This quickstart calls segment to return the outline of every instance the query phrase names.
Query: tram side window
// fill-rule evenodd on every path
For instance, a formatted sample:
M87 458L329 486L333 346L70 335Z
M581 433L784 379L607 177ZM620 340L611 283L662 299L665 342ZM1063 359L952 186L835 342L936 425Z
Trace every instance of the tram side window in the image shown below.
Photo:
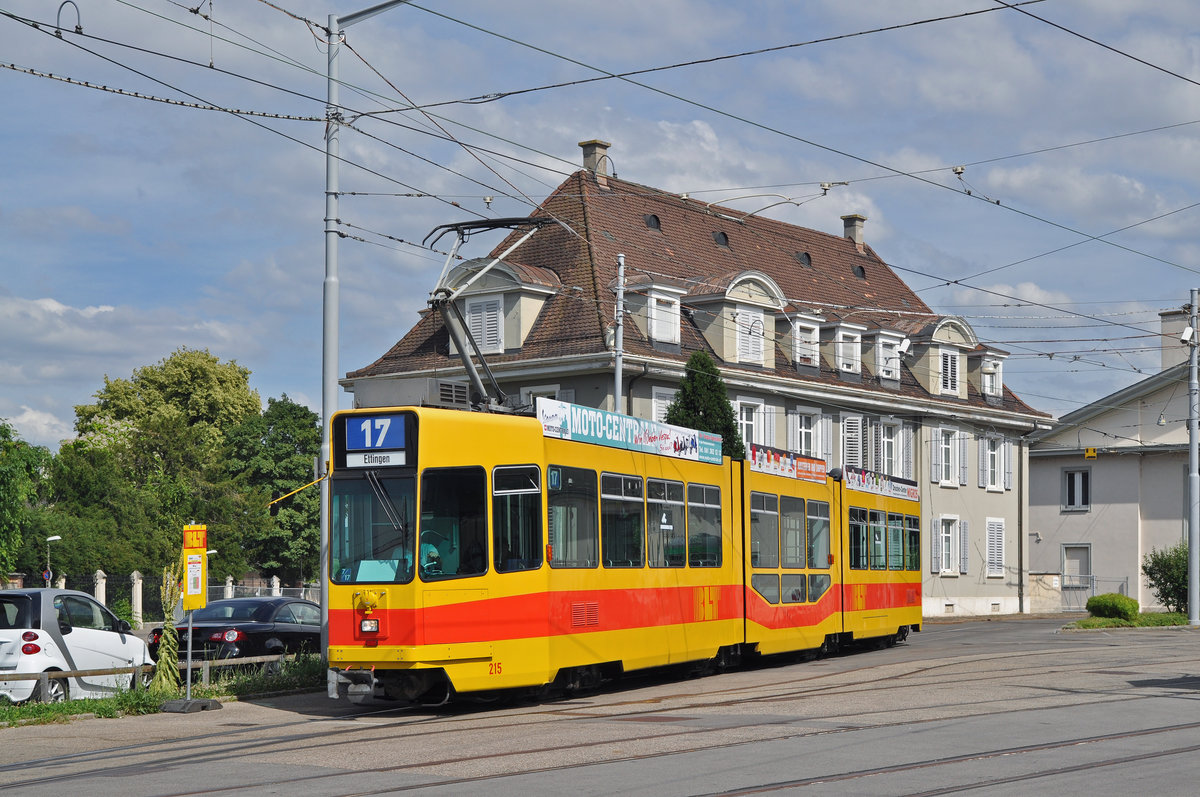
M786 573L781 576L781 599L783 603L802 603L806 602L806 578L805 574Z
M805 525L805 503L803 499L785 496L780 497L780 522L782 553L782 567L787 568L804 568L806 564ZM784 588L785 603L787 590Z
M885 512L878 510L869 510L869 548L870 570L881 570L886 569L886 537Z
M906 569L910 571L921 571L921 561L920 557L921 543L920 521L918 517L912 516L904 516L906 539L905 559Z
M549 541L547 556L550 566L558 568L590 568L598 565L598 493L596 472L587 469L551 465L547 470Z
M830 549L830 508L827 502L809 500L807 504L808 534L808 568L813 569L827 569L831 568Z
M751 566L765 568L777 568L779 564L779 524L778 495L751 492L751 547L750 554Z
M541 523L542 513L540 470L535 466L497 467L493 472L493 553L496 572L508 572L537 569L541 565L542 537Z
M780 601L780 576L776 573L768 574L753 574L751 577L751 584L754 590L769 603L777 605Z
M889 570L904 570L904 519L902 515L889 513L887 517L888 533L888 543L887 554Z
M647 522L647 558L650 567L683 567L686 555L685 544L684 485L678 482L651 479L646 482L648 515Z
M603 561L606 567L623 568L641 568L644 564L644 510L642 490L643 486L641 477L604 473L601 476L601 520Z
M815 603L829 590L831 583L831 576L824 574L811 574L808 579L808 602Z
M688 484L688 563L690 567L719 567L722 563L722 525L720 489L715 486L699 484Z
M857 507L850 507L849 512L848 532L849 550L849 568L857 570L865 570L869 568L868 555L868 533L867 510Z
M427 469L421 476L421 514L418 562L420 574L425 581L481 575L487 571L486 472L481 467Z

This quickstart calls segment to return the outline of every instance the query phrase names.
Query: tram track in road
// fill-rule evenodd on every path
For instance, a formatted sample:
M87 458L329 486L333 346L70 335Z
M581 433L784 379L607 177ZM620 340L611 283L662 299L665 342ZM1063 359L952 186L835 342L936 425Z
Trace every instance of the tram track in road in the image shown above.
M708 690L673 691L647 698L623 699L622 691L665 686L667 682L641 678L621 689L586 698L493 710L453 709L431 714L390 707L348 715L234 727L226 725L207 733L186 735L163 742L141 742L0 765L0 782L9 787L38 788L88 776L141 777L149 764L187 749L189 763L202 765L256 757L284 747L304 747L315 761L339 761L338 747L363 744L365 738L385 738L400 743L418 736L424 741L453 734L519 733L529 739L540 733L553 737L555 722L620 723L639 730L603 737L607 748L694 739L665 751L629 760L731 747L706 736L729 728L694 725L724 708L784 703L817 697L871 702L872 694L939 685L939 696L957 685L1009 680L1017 687L1058 689L1062 697L1053 707L1065 709L1102 702L1131 701L1160 694L1130 694L1128 689L1081 693L1082 699L1073 699L1069 684L1039 686L1027 683L1068 671L1090 670L1118 677L1195 669L1200 660L1193 656L1147 656L1147 651L1178 646L1137 645L1126 654L1099 664L1088 660L1089 646L952 657L930 664L918 659L877 661L830 671L804 673L802 664L780 668L780 677L728 687L719 683L723 676L681 682L719 687ZM886 710L866 722L848 722L847 711L780 712L776 722L761 716L747 718L746 725L777 726L778 732L761 734L752 741L772 741L873 728L918 726L927 720L914 719L914 709L940 716L961 704L923 701L892 722L880 721ZM503 762L578 752L596 743L572 743L564 732L562 744L532 745L480 755L434 757L364 770L379 773L461 768L469 762L492 761L503 769ZM998 700L970 704L971 717L1024 711ZM337 774L312 774L255 786L315 783ZM7 784L3 773L40 771L46 774ZM841 722L845 726L813 729L813 725ZM990 665L986 670L962 671L982 663ZM1055 657L1050 664L1036 664L1047 656ZM1018 668L1023 676L1019 682L1011 679ZM746 669L728 677L756 674ZM627 760L615 755L610 761Z
M231 728L174 740L170 744L192 751L188 762L201 765L246 758L287 745L303 744L316 760L337 760L336 747L358 743L363 733L375 739L390 732L395 740L462 732L487 733L501 728L529 730L530 723L516 724L511 720L538 714L531 724L543 726L559 722L617 722L642 719L661 713L658 709L647 711L645 700L603 704L537 707L534 711L411 716L366 725L361 721L394 714L395 708L343 717ZM695 719L677 715L702 707L713 708L712 700L701 698L661 709L675 715L661 724L637 724L638 732L605 737L599 744L611 749L694 738L698 743L684 743L659 752L606 758L603 763L644 760L735 747L748 741L720 742L713 738L729 727L680 727L680 723ZM569 769L580 762L541 769L519 762L546 756L562 757L594 748L596 740L519 748L457 757L432 758L354 771L382 774L397 772L447 771L488 761L497 762L496 771L475 778L434 781L438 785L479 782L505 777L513 771L532 772ZM142 743L5 766L0 771L33 768L66 760L101 764L84 775L78 771L30 778L8 786L33 789L83 777L95 776L116 777L145 773L145 763L136 760L139 753L152 755L165 749L163 744ZM763 723L761 716L755 723L777 725L779 732L758 735L752 742L769 742L873 728L881 729L920 725L929 720L906 719L888 723L875 722L832 729L811 730L812 722L844 719L845 715L801 716L781 714L777 723ZM262 788L315 786L327 778L345 777L345 770L247 784L235 789L234 793ZM314 732L313 723L349 723L355 725ZM247 739L248 733L284 731L263 739ZM990 706L973 706L976 715L1000 713ZM1134 701L1143 696L1113 695L1111 701ZM470 726L482 717L496 720L485 727ZM203 792L186 790L173 793L179 797ZM1074 705L1096 704L1094 695ZM874 689L896 688L893 680ZM108 766L115 757L121 757L125 763ZM1067 741L1063 745L1084 743L1087 739ZM917 673L945 667L939 667L918 668ZM1164 726L1163 731L1192 726ZM811 727L804 729L793 727L799 722ZM855 669L866 673L878 666ZM1009 709L1004 713L1016 713L1028 709ZM805 696L793 691L795 700ZM732 697L724 705L738 703ZM1070 709L1071 703L1055 706ZM872 774L865 769L858 777ZM403 790L392 785L387 791Z

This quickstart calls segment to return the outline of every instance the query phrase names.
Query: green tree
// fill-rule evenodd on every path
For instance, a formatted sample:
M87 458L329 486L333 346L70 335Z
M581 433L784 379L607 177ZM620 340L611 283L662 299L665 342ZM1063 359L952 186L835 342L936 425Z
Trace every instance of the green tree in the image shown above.
M1163 549L1154 549L1143 556L1141 570L1150 588L1159 600L1169 611L1186 613L1188 609L1188 544L1182 541L1176 545Z
M725 384L713 360L704 351L697 351L689 359L686 365L686 373L681 381L675 398L668 407L665 419L667 423L722 435L722 454L736 460L745 458L744 446Z
M22 546L23 536L22 530L27 525L45 469L50 460L50 452L45 448L31 445L19 439L14 429L4 420L0 418L0 577L4 577L17 567L19 552Z
M308 408L293 401L285 394L279 399L269 399L267 408L261 416L250 417L228 434L226 459L230 473L244 477L248 487L254 490L265 516L268 502L297 490L312 481L314 462L320 451L321 431L319 416ZM265 575L278 575L285 583L296 583L317 577L319 548L319 489L310 487L275 504L269 521L261 525L245 542L251 561Z
M183 347L155 365L137 368L130 379L105 379L105 386L95 394L96 404L76 406L76 430L82 435L110 435L122 426L148 429L182 425L198 430L202 444L218 447L224 434L250 416L261 412L261 402L257 392L249 388L249 370L232 362L224 363L206 350L191 349Z
M229 470L223 457L226 433L262 411L258 394L248 386L249 370L232 363L223 363L209 352L182 348L155 365L138 368L130 379L105 379L105 386L95 394L96 404L76 406L78 439L63 446L53 464L45 509L36 520L37 535L60 534L64 540L55 553L56 570L80 576L101 569L111 574L153 573L170 564L180 544L183 526L192 522L208 524L210 544L219 552L210 562L211 574L240 576L248 568L243 541L259 533L268 520L258 496L246 486L246 478ZM22 560L38 561L45 557L28 544L21 549Z

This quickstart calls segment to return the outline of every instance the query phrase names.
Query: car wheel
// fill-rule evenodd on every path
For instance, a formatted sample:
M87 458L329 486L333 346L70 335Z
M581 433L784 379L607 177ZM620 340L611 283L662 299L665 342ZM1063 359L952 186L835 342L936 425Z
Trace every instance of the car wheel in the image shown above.
M60 678L49 678L47 693L45 697L42 696L42 689L39 681L35 686L30 698L30 702L41 702L54 703L66 701L69 697L69 688L66 679Z

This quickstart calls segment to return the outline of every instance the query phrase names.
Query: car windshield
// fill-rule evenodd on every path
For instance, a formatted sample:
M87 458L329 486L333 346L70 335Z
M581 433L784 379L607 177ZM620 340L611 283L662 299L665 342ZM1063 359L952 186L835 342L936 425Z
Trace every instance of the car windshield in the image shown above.
M195 610L193 614L193 621L255 621L262 622L268 620L271 614L271 604L257 601L232 600L215 602L202 609Z
M26 596L5 596L0 598L0 629L31 628L31 616L32 600Z

